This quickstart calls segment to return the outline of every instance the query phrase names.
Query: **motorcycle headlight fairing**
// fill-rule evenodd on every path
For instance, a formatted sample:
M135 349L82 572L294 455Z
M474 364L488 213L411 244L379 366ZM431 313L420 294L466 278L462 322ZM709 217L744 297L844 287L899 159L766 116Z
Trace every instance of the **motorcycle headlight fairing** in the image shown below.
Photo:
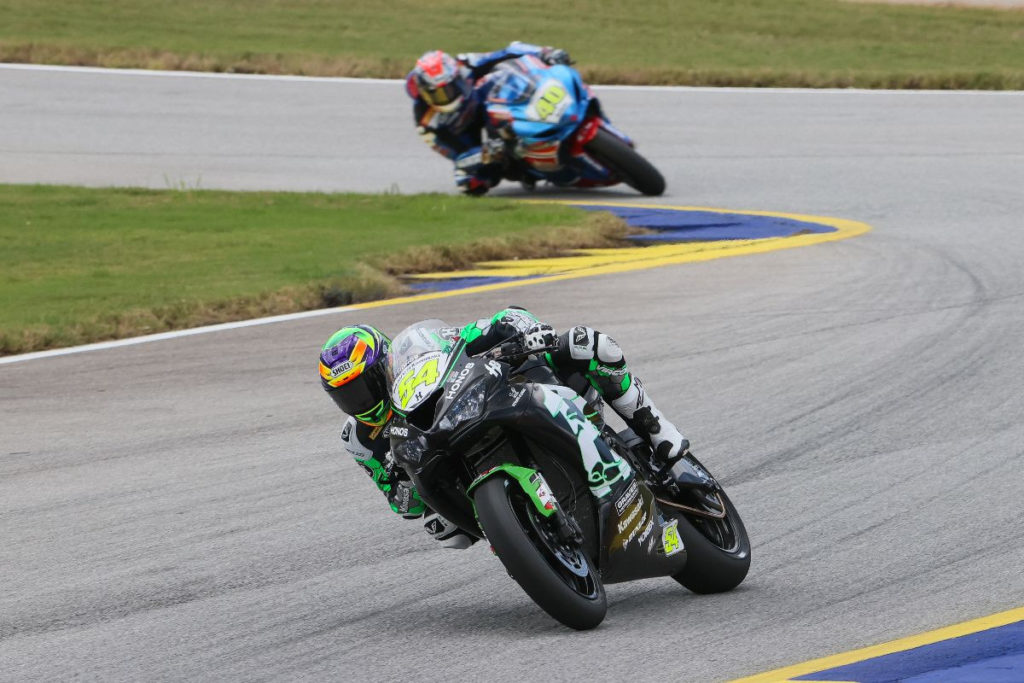
M422 436L399 443L395 448L395 454L400 460L408 462L416 463L420 462L426 449L426 445Z
M482 413L486 400L487 386L485 378L480 378L466 389L462 393L451 405L439 423L440 427L444 430L449 431L454 430L460 423L479 417Z

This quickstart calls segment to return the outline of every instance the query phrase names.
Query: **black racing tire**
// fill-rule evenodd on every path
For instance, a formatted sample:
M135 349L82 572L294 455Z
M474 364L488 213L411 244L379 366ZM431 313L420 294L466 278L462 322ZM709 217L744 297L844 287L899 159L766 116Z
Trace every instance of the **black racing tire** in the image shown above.
M585 145L586 152L619 177L628 185L645 195L658 196L664 193L666 184L662 174L649 162L619 138L605 130L599 129L596 136Z
M578 630L589 630L599 625L606 615L607 605L605 590L598 573L582 549L576 549L577 559L582 562L586 577L572 575L542 539L537 538L530 516L535 520L541 517L518 485L506 477L498 475L486 481L475 490L474 497L479 522L490 544L510 575L545 612L566 626Z
M722 490L720 495L725 506L727 522L707 523L696 516L692 517L678 511L674 511L678 521L678 531L688 554L687 563L682 571L672 577L693 592L700 594L720 593L734 589L744 580L750 567L751 555L749 538L742 521L734 505ZM729 536L731 541L728 548L710 539L717 536L713 524L728 524L730 529ZM708 524L703 532L697 528L702 524Z

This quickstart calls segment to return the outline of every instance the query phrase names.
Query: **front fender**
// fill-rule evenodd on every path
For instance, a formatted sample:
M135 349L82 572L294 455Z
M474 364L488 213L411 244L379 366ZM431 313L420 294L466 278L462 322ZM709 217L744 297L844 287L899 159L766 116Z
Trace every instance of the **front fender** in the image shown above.
M555 514L558 510L557 502L541 473L533 469L507 463L489 469L476 477L467 489L467 493L472 500L472 493L480 484L496 475L503 475L519 485L528 498L532 501L539 513L547 517Z

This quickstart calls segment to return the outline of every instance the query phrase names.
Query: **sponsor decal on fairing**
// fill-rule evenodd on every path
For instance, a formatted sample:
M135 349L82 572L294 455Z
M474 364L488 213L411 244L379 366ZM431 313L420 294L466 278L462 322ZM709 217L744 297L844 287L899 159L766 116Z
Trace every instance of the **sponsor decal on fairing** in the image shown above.
M449 381L449 388L445 395L445 399L449 400L455 397L458 391L462 386L466 378L474 368L475 364L469 361L464 367L457 376Z
M636 499L639 494L639 487L638 480L634 479L624 492L615 502L615 509L620 516L625 508Z

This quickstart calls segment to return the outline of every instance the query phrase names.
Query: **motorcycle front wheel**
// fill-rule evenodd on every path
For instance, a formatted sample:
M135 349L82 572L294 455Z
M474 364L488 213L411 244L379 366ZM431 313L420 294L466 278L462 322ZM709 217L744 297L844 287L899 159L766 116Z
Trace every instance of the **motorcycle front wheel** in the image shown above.
M559 538L552 520L542 515L517 485L504 476L495 476L477 487L474 497L479 522L490 544L510 575L543 610L563 624L577 630L593 629L604 619L607 609L606 594L599 575L582 548L570 545Z

